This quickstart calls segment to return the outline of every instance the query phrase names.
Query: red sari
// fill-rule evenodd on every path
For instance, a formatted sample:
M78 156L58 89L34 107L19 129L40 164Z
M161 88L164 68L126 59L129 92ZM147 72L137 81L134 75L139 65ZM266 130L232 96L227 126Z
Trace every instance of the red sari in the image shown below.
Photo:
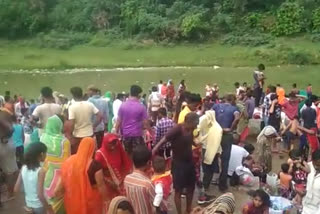
M125 177L131 172L132 168L132 164L119 139L117 135L113 134L106 134L103 139L102 145L100 149L96 152L95 159L102 165L104 172L106 184L107 192L106 206L106 210L108 210L111 200L115 197L120 196L124 196L125 192L123 182ZM117 142L115 148L112 152L109 148L109 145L116 140ZM110 183L115 183L116 188L110 185Z

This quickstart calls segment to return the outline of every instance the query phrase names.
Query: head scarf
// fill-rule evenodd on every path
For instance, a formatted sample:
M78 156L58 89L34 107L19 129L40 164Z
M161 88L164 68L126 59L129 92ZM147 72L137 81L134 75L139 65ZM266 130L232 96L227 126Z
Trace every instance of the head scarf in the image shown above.
M115 183L119 185L122 182L124 178L131 169L132 165L130 160L121 143L117 135L109 133L104 136L101 148L97 151L95 158L102 166L104 169L108 169L112 178ZM117 142L115 147L116 147L114 151L110 151L108 148L110 143L112 143L115 139Z
M70 156L70 142L63 136L62 132L63 124L61 120L58 116L54 115L48 119L45 129L45 133L42 134L40 141L46 145L48 149L47 153L47 157L43 168L47 171L44 182L45 193L48 201L52 207L55 213L59 213L58 211L64 210L63 203L63 197L55 197L54 191L55 191L58 182L61 178L61 166L66 159Z
M236 206L234 197L232 193L226 193L217 198L215 201L203 209L196 212L193 214L212 214L217 212L221 212L225 214L233 214Z
M112 100L112 95L111 91L107 91L104 96L104 97L110 99L108 100Z
M102 202L101 197L97 189L92 187L89 180L87 171L90 164L92 160L95 149L95 142L93 138L88 137L83 139L80 143L77 153L66 160L63 164L61 169L62 173L62 183L65 189L64 198L66 213L71 214L100 214L102 209Z
M264 137L270 137L277 134L277 132L275 128L271 126L266 126L260 133L257 138L258 142L259 141Z
M117 210L120 203L125 201L131 204L127 198L123 196L117 196L119 197L115 197L111 202L108 210L108 214L117 214Z
M45 131L42 135L40 139L41 142L45 144L48 148L48 153L50 153L58 155L59 154L61 149L59 145L64 138L62 133L63 127L63 123L60 118L56 115L53 116L49 118L45 127Z

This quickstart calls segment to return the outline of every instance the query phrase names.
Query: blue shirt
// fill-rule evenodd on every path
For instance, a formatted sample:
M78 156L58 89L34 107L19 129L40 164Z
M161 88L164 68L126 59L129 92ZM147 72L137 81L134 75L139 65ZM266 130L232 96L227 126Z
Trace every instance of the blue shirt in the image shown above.
M109 110L108 103L107 101L102 98L102 97L98 95L95 95L91 97L87 100L90 102L97 108L102 115L102 120L100 124L98 125L94 131L94 132L98 132L106 130L105 129L105 125L108 121ZM97 116L94 116L93 121L95 124L96 117Z
M228 103L220 103L222 104L218 104L214 105L212 109L215 111L216 115L216 119L219 124L222 128L231 128L232 124L234 120L234 114L239 111L237 107L232 105Z
M23 138L23 126L20 124L14 124L13 127L14 130L13 135L13 139L15 147L19 147L24 145Z

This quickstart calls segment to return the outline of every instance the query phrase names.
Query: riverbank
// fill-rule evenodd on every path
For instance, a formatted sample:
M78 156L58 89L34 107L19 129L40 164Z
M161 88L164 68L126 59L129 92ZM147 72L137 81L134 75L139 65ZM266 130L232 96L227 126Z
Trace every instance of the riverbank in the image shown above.
M219 41L202 44L194 44L162 45L152 44L122 43L99 47L87 44L79 46L74 46L66 50L51 48L42 48L32 45L33 43L27 40L10 41L4 40L0 40L0 71L17 70L50 69L93 68L153 67L188 66L197 66L246 67L244 66L252 67L262 62L269 66L274 66L292 64L320 64L320 46L304 38L279 38L271 44L257 47L250 47L222 45Z

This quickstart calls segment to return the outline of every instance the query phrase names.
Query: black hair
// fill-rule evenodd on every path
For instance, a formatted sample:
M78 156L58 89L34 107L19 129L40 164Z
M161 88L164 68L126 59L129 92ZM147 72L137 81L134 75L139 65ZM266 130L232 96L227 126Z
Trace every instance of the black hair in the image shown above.
M272 94L270 97L271 102L272 101L276 99L278 99L278 95L276 94Z
M185 117L185 123L188 123L193 122L197 120L199 120L199 115L194 112L192 112L188 113Z
M161 80L158 82L161 84L164 82Z
M290 159L294 160L300 158L302 155L299 149L292 149L291 151L290 149L289 155Z
M34 99L30 99L31 104L32 103L35 103L35 100Z
M278 83L277 86L278 87L282 86Z
M250 154L252 154L254 152L255 148L252 144L246 144L244 147L245 150Z
M312 102L316 102L318 100L318 96L314 95L312 95L311 94L310 99Z
M124 95L125 94L119 93L118 93L116 98L119 99L123 99Z
M234 85L234 86L238 88L239 86L240 88L240 83L239 82L235 82Z
M163 116L167 116L167 112L166 108L162 107L158 109L158 114L162 115Z
M307 99L305 102L305 104L307 107L311 107L312 106L312 102L311 99Z
M164 158L160 156L157 156L153 159L152 164L153 168L156 173L164 173L166 170L166 162Z
M202 101L200 94L197 94L192 93L188 94L187 98L186 96L187 102L188 104L197 103L201 103L201 99Z
M11 98L9 95L5 95L4 100L5 98L5 102L9 102Z
M49 87L44 87L41 89L41 93L42 97L47 98L52 98L53 97L52 93L53 95L53 90Z
M132 159L135 167L138 168L144 167L151 159L152 154L151 153L148 148L144 145L137 145L133 151Z
M270 89L270 92L275 93L276 91L276 87L271 85L267 87Z
M120 209L124 211L129 211L130 214L134 214L134 210L131 204L127 201L123 201L119 203L117 209Z
M159 89L155 86L153 86L151 90L153 91L151 92L157 92L158 90Z
M231 94L226 94L225 97L224 97L227 102L231 102L236 100L236 96L235 95L230 93Z
M140 86L136 85L132 85L130 89L130 95L134 97L138 97L140 93L141 95L142 92L142 88Z
M270 207L271 205L270 196L263 190L261 189L257 189L259 190L254 191L252 195L253 199L255 197L257 197L261 198L263 208L264 207Z
M312 153L312 159L313 161L317 161L320 160L320 149L317 150Z
M290 166L289 165L288 163L284 163L281 165L281 169L284 173L288 173L289 171Z
M82 99L83 97L83 93L81 88L79 87L72 87L70 90L71 93L74 98L78 99Z
M292 92L289 94L289 98L296 98L296 93Z
M246 93L246 96L250 98L253 96L253 91L250 89L248 89Z
M259 72L260 71L264 71L265 69L265 65L263 64L259 64L258 67Z
M295 83L293 83L292 87L295 88L297 87L297 84Z
M39 158L42 153L45 154L47 151L47 146L44 144L40 142L35 142L37 143L31 143L28 147L26 152L24 155L24 160L26 165L29 170L34 170L40 166Z
M247 82L243 82L242 86L243 84L243 86L247 86Z

